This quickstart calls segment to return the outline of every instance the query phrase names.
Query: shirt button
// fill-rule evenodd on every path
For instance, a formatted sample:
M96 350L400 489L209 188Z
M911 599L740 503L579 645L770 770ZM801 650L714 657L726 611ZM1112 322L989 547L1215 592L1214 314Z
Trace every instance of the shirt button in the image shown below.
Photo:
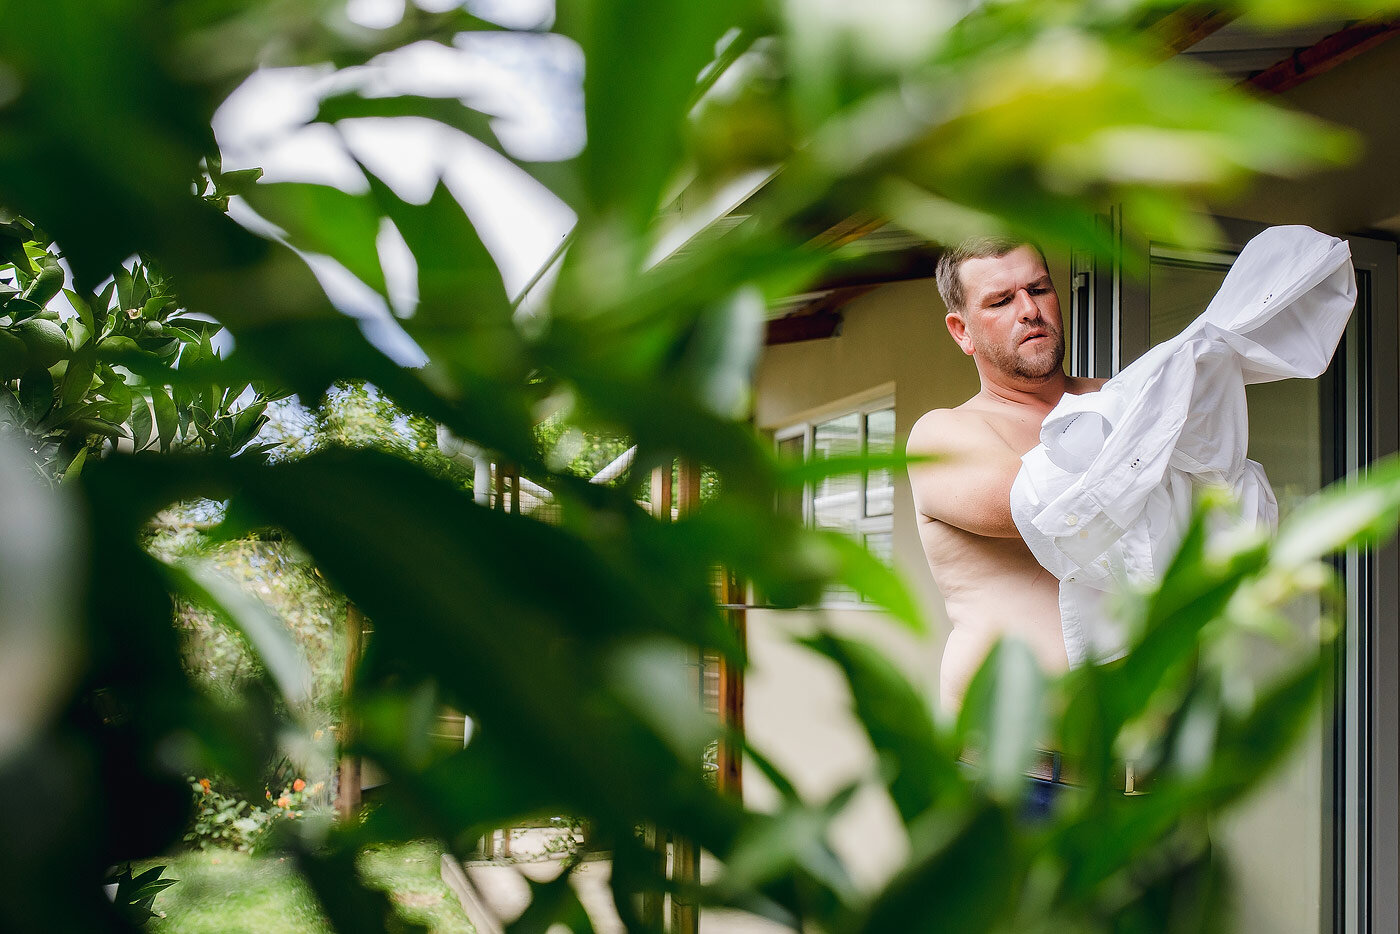
M1078 516L1075 514L1070 514L1065 516L1065 520L1066 525L1073 526L1077 524L1078 520Z

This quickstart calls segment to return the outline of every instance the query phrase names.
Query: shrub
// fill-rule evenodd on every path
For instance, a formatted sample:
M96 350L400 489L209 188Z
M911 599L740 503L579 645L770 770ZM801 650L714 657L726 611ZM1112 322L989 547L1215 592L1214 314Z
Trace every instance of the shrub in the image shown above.
M190 784L195 796L196 810L193 822L183 839L199 849L224 848L254 854L264 843L277 821L298 819L325 806L320 797L325 785L319 782L308 784L303 778L296 778L274 795L270 789L264 789L265 804L253 803L235 791L224 792L210 779L191 778Z

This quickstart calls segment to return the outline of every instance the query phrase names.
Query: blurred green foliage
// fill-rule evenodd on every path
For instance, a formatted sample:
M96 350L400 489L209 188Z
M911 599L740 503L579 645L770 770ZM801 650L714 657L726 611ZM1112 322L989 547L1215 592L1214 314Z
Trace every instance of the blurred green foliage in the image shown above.
M177 502L217 502L217 536L233 541L266 529L288 537L375 625L349 701L362 727L351 751L374 760L390 781L366 819L281 838L335 930L380 931L393 922L387 898L356 879L355 854L369 844L431 836L462 855L488 827L576 814L613 857L612 890L629 930L645 931L638 895L670 886L633 833L643 823L696 842L728 867L717 883L681 894L828 931L1166 931L1220 928L1224 867L1208 858L1203 822L1261 781L1303 726L1332 671L1322 639L1302 639L1292 666L1245 691L1223 691L1217 645L1291 593L1329 588L1326 552L1375 540L1395 524L1400 467L1375 468L1365 486L1335 492L1269 542L1208 543L1199 525L1158 589L1129 607L1139 636L1125 660L1047 683L1014 644L993 653L956 724L938 723L927 700L868 646L824 634L809 643L847 678L911 848L906 867L875 894L858 890L825 836L854 789L814 802L751 751L784 800L776 814L753 814L703 781L700 758L719 730L692 705L679 660L691 648L744 659L710 588L715 565L749 578L777 605L802 606L838 580L917 628L923 624L905 584L858 546L773 514L774 493L791 477L743 421L767 301L800 292L820 273L858 260L813 242L813 220L874 209L935 240L977 227L1036 237L1048 245L1098 245L1094 208L1110 200L1185 242L1208 234L1192 209L1261 172L1291 172L1343 158L1355 141L1164 55L1144 29L1172 5L1156 2L902 3L866 10L818 1L561 0L550 32L582 53L585 147L551 164L513 154L483 113L451 98L376 96L353 67L413 43L509 32L461 11L429 14L413 5L388 29L357 26L333 0L53 0L0 6L0 202L43 229L10 230L9 329L43 330L8 376L24 429L59 450L0 448L0 476L23 500L3 529L43 562L3 555L5 660L47 675L1 685L0 796L16 802L45 787L54 806L0 808L1 859L0 927L84 932L130 929L100 888L110 865L161 851L179 837L192 807L187 775L217 773L246 789L306 734L307 660L284 624L199 563L169 561L145 548L151 521ZM339 135L358 117L426 117L470 135L562 197L579 217L553 281L528 313L517 307L474 224L442 183L422 203L405 199L363 164L358 189L259 180L257 171L224 171L210 128L214 108L257 67L302 64L343 69L309 121ZM341 445L272 461L238 443L265 414L240 386L267 386L309 402L343 394L403 414L411 438L439 424L552 493L558 524L486 509L431 458ZM183 601L212 609L260 658L239 691L221 695L188 673L173 619ZM777 170L734 229L710 231L661 261L652 260L677 190L692 202L753 167ZM403 367L334 306L303 258L328 256L383 299L427 363ZM638 447L633 467L617 485L592 484L542 450L535 424L543 411ZM1084 787L1042 828L1017 821L1020 775L1039 721L1077 765ZM635 501L647 476L679 459L704 466L717 481L704 508L675 522L656 522ZM417 305L396 309L376 237L391 224L416 261ZM512 930L590 929L570 889L538 887L534 909ZM428 739L440 703L467 712L477 729L467 748L443 754ZM1354 10L1359 5L1241 0L1239 9L1288 21ZM1154 793L1137 799L1114 792L1114 763L1130 740ZM72 271L74 318L43 318L55 279L52 244ZM242 202L281 232L263 237L224 213ZM46 474L72 473L56 490L23 488L36 456ZM962 748L977 750L985 780L969 783L955 765ZM157 436L157 452L89 439ZM232 353L213 353L213 321L233 338ZM43 421L73 404L99 407L63 423ZM149 392L154 431L136 422Z

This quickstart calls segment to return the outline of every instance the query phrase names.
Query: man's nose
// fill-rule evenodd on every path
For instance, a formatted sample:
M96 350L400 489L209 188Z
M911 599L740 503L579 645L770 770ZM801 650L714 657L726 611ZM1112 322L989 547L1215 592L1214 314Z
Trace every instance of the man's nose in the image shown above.
M1018 320L1025 322L1033 321L1040 318L1040 310L1030 295L1028 290L1023 288L1017 291L1014 299L1017 311Z

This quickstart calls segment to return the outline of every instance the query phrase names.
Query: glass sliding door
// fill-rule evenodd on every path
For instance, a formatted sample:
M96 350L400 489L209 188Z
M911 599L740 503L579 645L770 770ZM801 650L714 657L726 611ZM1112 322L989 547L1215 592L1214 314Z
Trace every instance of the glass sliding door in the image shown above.
M1395 778L1396 653L1396 560L1393 552L1349 555L1338 561L1349 592L1334 706L1308 734L1301 752L1259 793L1215 828L1213 836L1235 879L1236 930L1250 934L1393 931L1396 853ZM1317 381L1291 380L1249 387L1250 457L1265 465L1285 518L1301 501L1331 481L1355 473L1396 446L1396 255L1394 245L1358 238L1351 241L1360 294L1357 309L1329 373ZM1150 258L1145 282L1122 279L1115 264L1077 259L1072 308L1083 341L1073 363L1103 377L1137 358L1150 347L1174 336L1200 313L1218 289L1243 243L1261 226L1223 220L1224 240L1215 249L1185 249L1170 243L1150 241L1136 244ZM1317 617L1316 601L1294 605L1292 615L1302 628Z

